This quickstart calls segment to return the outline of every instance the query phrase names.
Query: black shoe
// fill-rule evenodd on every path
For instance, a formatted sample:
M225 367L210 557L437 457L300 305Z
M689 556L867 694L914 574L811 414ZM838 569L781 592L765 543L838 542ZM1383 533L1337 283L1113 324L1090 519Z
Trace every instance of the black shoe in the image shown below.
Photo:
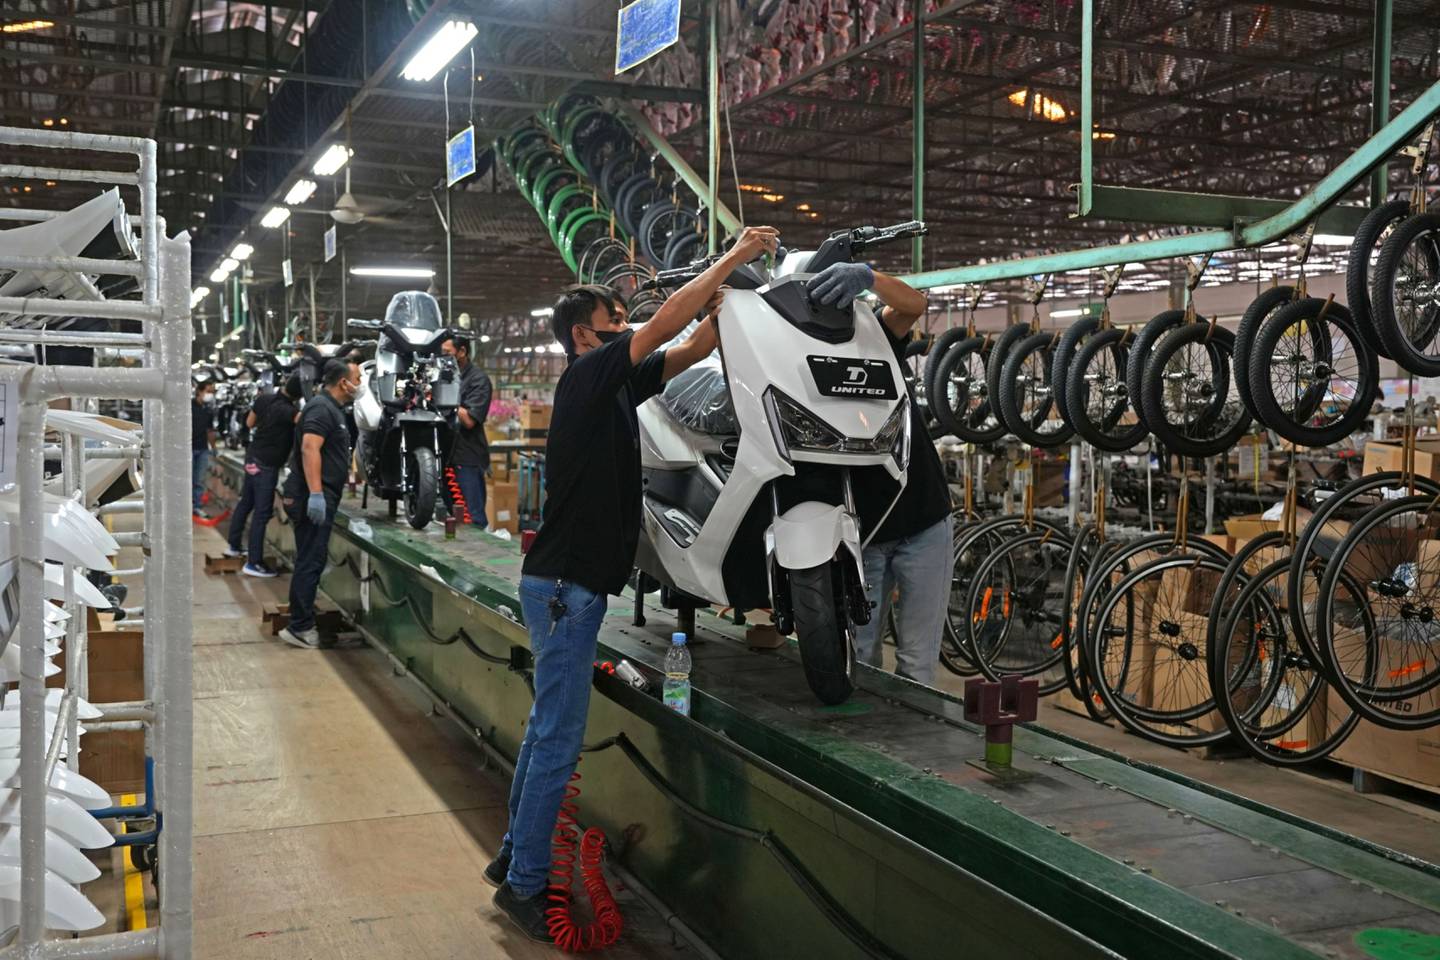
M550 905L547 891L543 889L538 893L528 898L520 898L506 882L501 885L495 894L493 900L494 905L508 916L528 939L542 943L554 943L553 938L550 933L546 913Z
M490 862L483 872L483 879L488 885L497 888L505 883L512 857L503 853Z

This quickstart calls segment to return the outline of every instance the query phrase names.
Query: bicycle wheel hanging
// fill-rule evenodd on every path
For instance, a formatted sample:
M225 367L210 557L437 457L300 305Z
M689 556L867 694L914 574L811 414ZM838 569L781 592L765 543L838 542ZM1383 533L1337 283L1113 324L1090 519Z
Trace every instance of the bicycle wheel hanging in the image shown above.
M1397 226L1385 242L1375 266L1370 302L1380 340L1391 357L1409 372L1426 377L1440 376L1440 214L1431 213L1414 216Z
M1267 318L1257 332L1248 372L1237 367L1236 377L1248 376L1254 410L1264 424L1286 439L1305 446L1320 447L1339 442L1353 433L1370 413L1378 388L1378 360L1355 326L1349 311L1340 305L1311 297L1290 303Z
M1135 414L1125 377L1129 354L1127 343L1131 331L1111 327L1088 337L1076 356L1065 382L1067 418L1078 435L1098 449L1116 453L1128 451L1144 440L1148 432L1146 426Z
M1005 435L1006 429L994 411L988 397L986 369L994 348L987 338L976 336L954 342L945 353L937 366L933 393L927 393L934 415L942 427L966 442L985 444L995 442Z
M993 340L985 366L986 397L989 401L991 412L1007 433L1015 433L1013 427L1006 419L1005 412L999 402L1004 366L1009 356L1020 342L1033 335L1033 329L1029 323L1017 323L1009 326Z
M1187 456L1209 457L1232 449L1252 422L1238 396L1230 369L1230 359L1234 344L1234 333L1201 320L1172 329L1159 341L1145 365L1142 400L1145 421L1153 435L1172 452Z
M1411 207L1408 200L1394 200L1372 209L1362 220L1355 232L1349 252L1345 285L1347 304L1361 333L1378 356L1390 357L1379 336L1370 299L1370 291L1380 250L1395 228L1411 215Z
M1040 333L1021 340L1009 353L1001 370L999 404L1003 419L1018 438L1034 447L1053 448L1067 443L1075 431L1059 415L1050 378L1052 373L1051 352L1057 340L1056 334Z
M1185 322L1185 310L1168 310L1158 314L1135 331L1129 346L1125 375L1128 394L1133 409L1142 423L1146 422L1147 415L1142 403L1145 363L1156 344L1167 333Z
M1249 305L1243 314L1236 331L1232 364L1237 376L1236 385L1242 402L1254 417L1258 417L1250 390L1248 373L1252 346L1263 322L1276 312L1295 299L1295 289L1290 286L1278 286L1261 292Z

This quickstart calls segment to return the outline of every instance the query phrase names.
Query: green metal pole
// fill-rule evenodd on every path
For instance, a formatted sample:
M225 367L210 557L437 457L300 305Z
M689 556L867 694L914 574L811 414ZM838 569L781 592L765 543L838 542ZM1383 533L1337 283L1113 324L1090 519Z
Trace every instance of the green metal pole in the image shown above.
M1083 0L1081 16L1081 78L1080 101L1080 178L1077 215L1081 217L1089 216L1092 207L1094 118L1093 97L1094 20L1094 0Z
M924 187L926 146L925 113L926 66L925 59L925 18L918 14L914 20L913 49L913 90L912 94L913 122L913 140L912 157L913 173L912 220L924 220ZM923 238L918 236L912 239L912 270L917 272L923 271Z
M1372 53L1372 98L1371 129L1372 135L1379 132L1389 120L1390 108L1391 64L1393 16L1393 0L1375 0L1375 15L1374 38ZM1388 168L1383 162L1372 171L1370 182L1370 201L1372 208L1384 203L1388 190Z
M707 205L707 248L710 255L716 254L718 248L717 209L719 194L720 156L720 94L718 48L718 0L711 0L707 5L707 76L708 172L709 201Z

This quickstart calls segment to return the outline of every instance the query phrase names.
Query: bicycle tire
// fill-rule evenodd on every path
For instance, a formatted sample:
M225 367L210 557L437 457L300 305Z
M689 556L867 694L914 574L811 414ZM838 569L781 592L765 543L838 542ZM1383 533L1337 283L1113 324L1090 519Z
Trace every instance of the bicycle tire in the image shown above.
M1004 413L999 402L1002 371L1009 352L1024 339L1033 334L1029 323L1017 323L1009 326L996 337L992 343L986 362L986 396L990 404L991 411L997 422L1003 426L1006 433L1016 433L1005 418Z
M1162 336L1185 321L1185 310L1168 310L1160 313L1140 327L1130 343L1127 362L1126 383L1131 405L1137 416L1150 433L1142 401L1145 362L1153 348Z
M999 410L1015 436L1034 447L1053 448L1066 444L1075 432L1068 422L1050 416L1056 405L1053 387L1048 381L1053 367L1046 356L1057 340L1054 333L1039 333L1021 340L1010 352L1001 371L999 401ZM1055 423L1053 429L1042 428ZM1025 409L1030 400L1030 411Z
M1263 424L1293 443L1311 447L1322 447L1337 443L1352 434L1370 414L1378 389L1378 359L1359 333L1349 312L1341 305L1308 297L1291 303L1272 314L1259 328L1248 373L1254 413ZM1299 422L1299 418L1312 420L1326 410L1328 397L1336 396L1336 379L1329 371L1339 371L1345 349L1336 349L1335 330L1349 342L1354 364L1353 377L1338 377L1341 384L1348 382L1354 393L1348 398L1338 397L1348 404L1341 415L1320 426ZM1288 373L1294 374L1293 407L1287 412L1275 391L1276 377ZM1314 360L1304 357L1304 338L1318 348ZM1292 346L1285 343L1299 327L1303 331ZM1302 370L1307 363L1311 369L1308 382ZM1237 366L1236 378L1248 375Z
M1074 361L1084 341L1099 329L1100 318L1082 318L1069 326L1060 336L1052 352L1048 381L1052 391L1052 399L1063 421L1068 425L1074 424L1068 409L1066 385Z
M1389 231L1410 216L1410 204L1408 200L1393 200L1374 208L1365 216L1357 227L1350 247L1345 280L1346 302L1360 331L1377 355L1390 358L1386 348L1379 335L1370 300L1371 283L1373 278L1372 261L1377 258Z
M1049 613L1049 589L1035 601L1033 581L1028 591L1019 589L1015 555L1025 550L1044 551L1049 558L1045 566L1047 573L1055 570L1057 558L1073 549L1069 538L1052 530L1031 530L1009 538L987 556L977 569L967 596L966 609L971 612L970 652L982 674L994 682L1007 675L1036 676L1052 671L1063 657L1058 618ZM1017 616L1021 627L1039 623L1038 661L1027 660L1002 666L997 663L1004 652L1014 647ZM1017 587L1001 586L1002 601L998 606L993 602L995 586L986 579L997 567L1009 571L1010 583ZM1058 676L1040 680L1040 694L1044 696L1063 688L1067 683L1063 672ZM994 630L988 629L996 619L991 614L1000 611L1001 624ZM974 633L978 629L988 633L983 639ZM1050 637L1052 622L1055 627L1054 636Z
M1440 213L1425 213L1409 218L1396 227L1383 246L1374 272L1370 305L1380 340L1389 354L1401 367L1416 375L1430 377L1440 376L1440 344L1435 341L1440 328L1440 299L1433 291L1440 286ZM1407 310L1403 318L1397 310L1397 300L1402 296L1407 302L1421 300L1419 317ZM1412 247L1416 247L1416 256L1409 257Z
M935 396L937 392L936 379L941 361L950 348L957 343L972 338L967 327L956 327L944 331L937 335L927 355L922 376L922 380L927 398Z
M1124 344L1129 331L1111 327L1087 338L1074 361L1072 375L1067 377L1066 385L1068 420L1078 435L1098 449L1114 453L1126 452L1144 440L1148 433L1145 423L1137 415L1133 424L1121 423L1127 410L1133 412L1134 403L1125 380L1129 348Z
M1237 379L1236 384L1242 401L1254 416L1258 419L1250 391L1248 374L1251 348L1262 322L1274 312L1294 299L1295 289L1289 286L1278 286L1261 292L1245 310L1236 330L1233 366Z
M1185 456L1206 457L1229 451L1249 427L1252 417L1236 397L1232 405L1227 393L1233 383L1229 363L1234 343L1234 333L1201 321L1169 331L1155 347L1145 364L1144 390L1142 397L1145 419L1151 433L1171 451ZM1176 426L1167 415L1166 397L1169 362L1183 351L1192 359L1203 353L1209 358L1211 374L1208 383L1196 383L1197 378L1179 386L1186 408L1187 418L1182 426Z
M927 401L934 416L943 429L968 442L979 444L993 443L1005 435L1006 429L994 412L987 392L988 352L993 350L993 343L987 346L987 338L977 336L954 342L945 353L937 371L935 393L927 393ZM963 409L956 410L957 399L963 403Z

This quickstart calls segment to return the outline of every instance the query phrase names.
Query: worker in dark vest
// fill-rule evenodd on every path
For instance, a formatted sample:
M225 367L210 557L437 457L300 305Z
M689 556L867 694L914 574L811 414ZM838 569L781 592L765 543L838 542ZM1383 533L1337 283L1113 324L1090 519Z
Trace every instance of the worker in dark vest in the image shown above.
M295 555L289 593L289 625L279 633L288 644L314 650L321 645L315 622L315 601L320 579L327 561L329 536L351 465L351 446L345 411L357 395L361 383L359 366L352 360L328 360L321 373L321 389L304 406L284 488L283 503L294 527Z
M469 338L453 336L442 343L442 351L455 357L460 373L460 404L456 411L456 428L448 463L453 469L471 523L483 529L487 526L486 513L486 473L490 462L485 423L492 397L492 381L471 359L471 347Z
M246 425L252 432L245 459L245 475L240 499L231 518L226 556L248 558L241 572L252 577L273 578L278 574L264 564L264 540L266 528L274 510L274 499L280 472L289 458L299 417L298 403L303 392L303 383L298 374L292 374L279 391L258 396L247 415ZM251 524L247 550L241 550L247 518Z

